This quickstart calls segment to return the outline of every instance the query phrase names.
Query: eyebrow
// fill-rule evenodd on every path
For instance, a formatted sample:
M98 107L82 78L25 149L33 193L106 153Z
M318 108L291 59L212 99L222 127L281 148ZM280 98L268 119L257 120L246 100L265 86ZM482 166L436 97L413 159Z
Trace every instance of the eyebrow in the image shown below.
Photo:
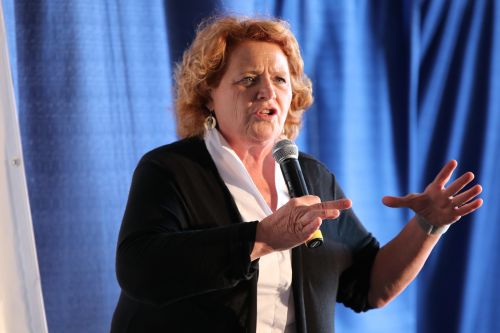
M254 68L243 68L239 71L239 75L246 74L251 74L260 75L262 72L262 70ZM271 74L287 75L291 75L290 71L285 69L275 69L271 68L270 70Z

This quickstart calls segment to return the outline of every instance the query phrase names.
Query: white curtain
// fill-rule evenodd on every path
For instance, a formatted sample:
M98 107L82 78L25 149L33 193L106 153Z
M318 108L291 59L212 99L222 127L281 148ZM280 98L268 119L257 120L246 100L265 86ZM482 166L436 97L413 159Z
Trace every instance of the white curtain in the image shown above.
M0 333L47 332L39 272L25 176L22 154L18 121L15 107L14 94L10 69L2 4L0 0L0 156L1 160L0 165Z

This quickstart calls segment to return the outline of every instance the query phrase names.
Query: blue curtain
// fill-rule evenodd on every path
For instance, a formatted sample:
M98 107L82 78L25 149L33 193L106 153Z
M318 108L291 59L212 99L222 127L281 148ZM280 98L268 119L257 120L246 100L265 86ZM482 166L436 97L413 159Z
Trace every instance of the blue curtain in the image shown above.
M153 147L176 140L172 98L172 70L202 18L215 13L279 16L289 21L301 45L308 75L313 79L315 104L308 112L298 145L327 164L338 178L366 227L384 244L396 235L411 215L409 211L384 208L380 199L384 194L397 195L422 190L446 161L452 158L459 160L459 173L472 170L484 187L484 205L479 211L459 221L441 240L417 280L387 308L357 315L339 305L336 322L338 332L499 332L500 286L499 244L500 180L497 170L500 160L500 0L419 1L321 1L317 0L257 1L135 1L3 0L8 32L30 198L49 330L53 332L107 332L119 291L114 274L114 258L117 236L133 170L140 156Z

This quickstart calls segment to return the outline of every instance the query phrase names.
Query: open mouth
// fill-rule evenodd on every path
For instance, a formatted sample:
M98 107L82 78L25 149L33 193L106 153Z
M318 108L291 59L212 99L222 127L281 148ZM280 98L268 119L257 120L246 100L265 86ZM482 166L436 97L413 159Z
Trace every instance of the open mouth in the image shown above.
M273 109L263 109L265 110L261 110L257 113L260 115L272 116L277 114L277 110Z

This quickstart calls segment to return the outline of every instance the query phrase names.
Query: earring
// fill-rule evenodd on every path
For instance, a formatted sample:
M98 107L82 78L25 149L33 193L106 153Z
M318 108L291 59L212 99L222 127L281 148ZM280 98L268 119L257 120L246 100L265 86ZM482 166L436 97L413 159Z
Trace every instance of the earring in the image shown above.
M215 114L213 110L210 110L210 113L206 118L204 122L204 126L206 130L211 130L215 128L217 124L216 117L215 119Z

